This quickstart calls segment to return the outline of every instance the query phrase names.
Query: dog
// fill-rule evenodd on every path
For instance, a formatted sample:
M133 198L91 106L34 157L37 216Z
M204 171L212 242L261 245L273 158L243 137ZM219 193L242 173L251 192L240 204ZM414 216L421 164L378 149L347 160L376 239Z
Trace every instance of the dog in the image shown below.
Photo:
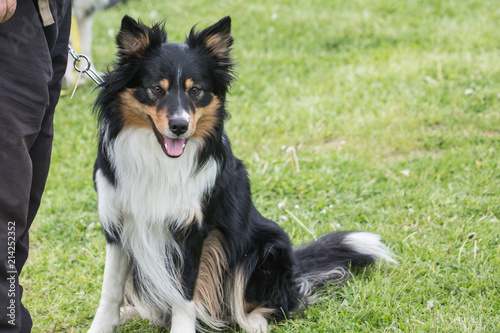
M252 203L249 180L244 164L234 156L224 126L228 113L225 108L226 96L235 76L234 65L230 52L232 48L231 21L229 16L200 31L193 27L184 43L168 42L162 23L149 27L125 15L116 38L118 47L117 62L108 74L96 101L95 110L100 126L98 149L94 173L94 180L98 195L98 209L106 240L106 258L100 302L89 333L112 332L122 322L136 318L145 318L176 333L188 333L208 327L220 329L236 323L246 332L269 332L268 320L277 321L289 318L291 312L307 304L313 288L332 282L339 282L349 277L351 268L367 266L379 258L394 262L391 254L378 235L367 232L344 232L330 233L311 243L294 248L285 232L274 222L263 217Z

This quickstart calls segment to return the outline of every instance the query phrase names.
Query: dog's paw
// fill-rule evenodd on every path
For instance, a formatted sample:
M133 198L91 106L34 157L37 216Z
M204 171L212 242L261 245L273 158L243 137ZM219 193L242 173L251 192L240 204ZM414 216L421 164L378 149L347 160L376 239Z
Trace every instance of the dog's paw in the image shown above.
M109 316L103 313L104 314L102 314L98 312L95 317L90 328L87 332L88 333L113 333L115 330L119 325L119 317L115 316Z
M120 310L120 325L123 325L128 323L136 319L141 318L141 315L137 309L133 306L128 305L123 307Z
M92 324L92 325L88 331L86 332L89 333L113 333L118 326L119 325L108 325L110 324L100 325L102 326Z
M246 333L267 333L273 328L269 326L267 321L264 316L258 313L250 313L247 317L247 318L246 322L242 325L240 324Z

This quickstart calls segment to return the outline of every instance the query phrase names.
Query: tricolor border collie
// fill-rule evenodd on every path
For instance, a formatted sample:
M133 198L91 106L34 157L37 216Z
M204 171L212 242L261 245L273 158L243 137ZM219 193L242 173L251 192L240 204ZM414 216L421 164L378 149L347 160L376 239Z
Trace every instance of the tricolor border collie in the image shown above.
M281 320L289 317L290 312L306 304L312 288L330 282L337 282L348 277L350 267L364 267L379 258L393 262L390 253L375 234L364 232L343 232L327 234L311 244L293 248L288 236L276 223L263 217L252 203L249 180L244 164L233 155L229 140L224 130L226 94L233 79L233 62L230 55L233 40L230 30L231 21L228 16L202 31L192 29L184 44L168 42L161 24L149 27L125 15L117 35L118 59L112 71L107 74L95 106L100 126L100 136L94 176L98 197L99 214L107 242L105 266L100 304L89 332L94 333L112 332L122 322L136 318L145 318L176 333L187 333L208 327L219 329L236 322L245 332L268 332L268 320Z

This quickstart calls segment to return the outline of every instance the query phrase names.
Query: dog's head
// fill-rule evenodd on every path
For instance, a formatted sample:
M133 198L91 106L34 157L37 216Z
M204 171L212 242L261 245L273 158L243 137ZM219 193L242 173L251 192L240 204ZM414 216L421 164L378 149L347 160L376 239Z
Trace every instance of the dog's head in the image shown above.
M161 24L149 27L125 15L122 21L121 28L116 38L119 49L117 66L106 77L103 93L97 103L106 104L106 98L110 103L115 103L115 112L120 113L122 128L131 127L147 128L152 130L165 154L170 157L178 157L182 155L187 141L191 138L209 139L222 133L224 119L226 115L224 107L225 96L232 79L232 62L229 54L233 41L230 31L231 21L229 17L225 17L215 24L199 32L192 29L184 44L167 42L166 34Z

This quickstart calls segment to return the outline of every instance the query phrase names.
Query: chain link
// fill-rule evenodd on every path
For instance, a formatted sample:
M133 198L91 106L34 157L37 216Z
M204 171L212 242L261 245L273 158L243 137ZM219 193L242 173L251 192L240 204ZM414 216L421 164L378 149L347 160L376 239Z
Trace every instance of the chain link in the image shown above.
M68 46L69 54L73 57L74 61L73 64L74 68L79 74L80 75L83 73L87 74L98 86L103 85L104 81L101 76L94 71L91 67L91 62L89 58L85 55L81 54L78 54L71 45L72 44L68 44ZM86 65L81 67L78 66L78 65L82 59L86 61ZM76 91L76 87L75 85L75 89Z

